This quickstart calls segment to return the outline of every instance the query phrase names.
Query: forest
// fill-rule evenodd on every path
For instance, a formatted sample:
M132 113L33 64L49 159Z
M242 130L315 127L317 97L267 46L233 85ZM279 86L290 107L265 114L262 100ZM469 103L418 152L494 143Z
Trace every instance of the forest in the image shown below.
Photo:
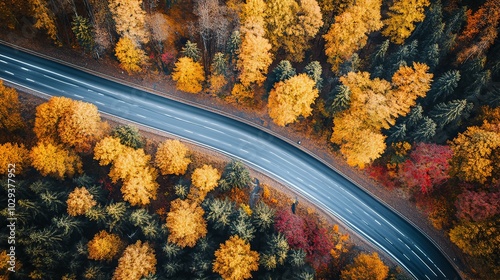
M500 78L500 46L498 35L500 20L500 3L495 0L192 0L185 1L167 0L32 0L26 1L0 0L0 28L7 33L36 35L36 43L69 51L76 50L97 61L110 60L131 76L153 76L160 80L170 79L177 89L204 98L215 98L243 111L264 112L274 125L302 131L306 138L314 138L349 165L375 179L383 188L402 192L425 213L435 229L444 232L466 257L464 273L473 279L496 279L500 273ZM109 139L101 145L112 145L109 137L96 136L95 142L79 142L77 135L70 133L71 121L67 119L68 128L45 128L34 126L35 133L54 142L34 144L28 150L15 143L3 150L16 150L20 158L31 158L31 165L42 174L62 178L78 173L82 167L78 155L91 153L102 139ZM144 164L138 167L151 184L142 196L131 195L131 205L144 205L154 197L155 171L147 167L148 155L138 152L130 156ZM94 158L110 169L109 179L132 187L139 183L126 172L115 167L114 157L102 158ZM34 150L60 154L66 168L61 170L42 171L43 159L31 156ZM3 115L0 122L2 130L12 134L21 130L22 122L16 115ZM15 111L12 93L5 89L2 104ZM63 152L57 141L74 149Z

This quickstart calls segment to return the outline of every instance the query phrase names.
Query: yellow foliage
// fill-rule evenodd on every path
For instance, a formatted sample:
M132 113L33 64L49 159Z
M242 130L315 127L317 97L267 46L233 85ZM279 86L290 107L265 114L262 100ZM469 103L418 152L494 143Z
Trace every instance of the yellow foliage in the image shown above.
M224 76L225 75L211 75L209 79L209 82L210 86L208 90L211 94L217 94L221 92L223 88L227 85L228 82Z
M191 161L187 156L189 151L187 147L178 140L166 140L160 144L157 151L156 156L155 162L159 169L162 175L167 175L171 174L178 175L183 175L186 171Z
M410 36L415 27L415 23L423 21L425 17L425 8L430 5L429 0L396 0L390 8L388 14L389 18L383 21L386 26L382 32L383 35L390 38L391 42L398 44L403 44L406 38Z
M253 212L249 205L247 204L242 203L240 206L241 206L241 207L248 216L251 216Z
M150 274L155 274L157 261L155 255L154 249L147 243L142 243L139 239L135 244L129 245L125 250L123 254L118 261L118 265L113 275L112 280L139 280L143 277L147 276Z
M34 127L34 131L36 135L39 140L46 140L57 143L59 139L58 134L58 126L61 119L67 112L71 106L74 100L64 97L52 97L49 101L37 106L36 111L36 115Z
M145 62L147 58L146 57L144 51L139 48L129 37L121 37L117 43L115 47L115 54L120 63L120 67L128 72L129 74L133 72L141 72L141 67Z
M24 127L24 123L20 113L20 104L17 91L13 88L3 86L3 80L0 80L0 129L5 129L10 132L20 128Z
M241 7L240 20L241 24L248 26L253 25L264 26L264 18L263 16L266 9L266 3L262 0L247 0Z
M13 169L15 175L21 174L23 170L25 170L29 165L29 151L25 148L23 144L9 143L0 144L0 175L4 175L8 174L9 169ZM11 164L14 166L9 166Z
M58 39L57 34L57 28L55 20L55 16L52 11L48 8L48 4L46 0L29 0L30 4L32 8L33 15L36 21L35 22L34 27L38 29L45 29L50 38L53 40L56 45L61 45Z
M221 178L221 173L215 168L209 165L204 164L201 168L196 168L193 172L191 178L192 183L192 187L190 193L188 197L189 198L199 201L203 201L207 193L211 191L217 187L219 179Z
M167 216L166 226L169 230L170 234L168 238L168 241L176 244L181 247L193 247L200 238L204 237L207 233L207 224L203 217L204 211L197 203L187 200L176 199L171 202L171 209Z
M193 61L190 57L181 57L175 64L174 70L172 74L172 79L178 83L176 85L177 89L191 93L198 93L203 89L201 84L205 79L204 73L202 65L198 62Z
M145 25L146 23L146 12L142 8L142 0L109 0L108 6L111 13L112 13L115 24L116 30L121 36L131 38L134 44L144 43L148 43L149 39L149 33Z
M323 36L326 41L325 48L325 53L328 57L329 64L332 64L332 71L336 72L340 64L351 57L355 52L366 45L368 39L367 35L371 32L379 30L383 26L380 13L381 0L357 0L355 4L348 8L341 14L335 17L335 21L331 26L327 34Z
M67 210L68 214L72 216L83 215L91 208L97 204L95 200L93 199L93 195L89 193L85 187L77 187L70 193L67 202Z
M102 229L100 232L94 235L93 239L89 241L87 245L88 249L88 258L92 260L103 260L110 261L117 257L121 250L125 247L125 243L122 241L118 235L109 233Z
M296 17L297 12L298 14L299 8L298 3L294 0L267 0L266 5L265 14L264 14L266 26L266 36L269 40L272 47L273 52L276 52L282 45L285 41L291 39L286 36L286 31L295 23Z
M247 104L251 103L254 99L254 93L252 89L250 87L246 87L239 83L235 84L231 92L231 96L227 98L230 102L231 101L241 104Z
M71 151L67 150L60 146L49 143L39 142L37 146L33 147L30 153L30 157L32 164L32 166L44 176L50 175L62 180L66 176L72 177L76 173L80 173L82 170L82 163L78 155Z
M110 164L122 153L125 148L125 146L121 144L120 139L108 136L99 141L95 146L94 151L94 159L99 160L99 164L102 166Z
M251 272L258 270L259 258L258 252L252 251L249 244L236 235L231 237L223 244L221 244L219 249L215 253L215 260L213 264L213 271L220 274L223 279L240 280L247 279L252 277Z
M354 259L354 263L347 266L341 273L341 280L383 280L387 277L389 272L389 268L379 259L378 254L375 252L371 254L361 253Z
M301 114L304 118L310 116L312 111L311 105L318 96L318 91L315 87L316 85L314 81L305 74L300 74L287 80L277 83L270 93L268 106L269 114L275 123L281 126L294 122Z

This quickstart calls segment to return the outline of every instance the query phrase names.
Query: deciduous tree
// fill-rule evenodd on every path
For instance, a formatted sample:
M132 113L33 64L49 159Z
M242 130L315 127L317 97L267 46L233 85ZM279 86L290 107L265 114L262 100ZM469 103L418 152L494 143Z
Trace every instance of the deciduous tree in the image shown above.
M186 171L188 166L191 162L188 156L189 151L187 147L178 140L166 140L159 145L156 155L155 162L159 169L162 175L167 175L171 174L178 175L183 175Z
M500 247L500 232L499 230L500 226L497 220L491 221L474 222L465 222L456 226L450 230L449 234L450 240L458 246L463 252L472 256L481 257L487 257L497 252Z
M47 102L43 103L36 108L36 115L34 127L34 131L36 135L39 140L45 140L56 143L59 142L58 130L58 126L61 119L67 112L74 101L70 99L65 97L53 97Z
M141 68L146 61L146 57L144 51L140 49L132 39L126 36L120 38L115 47L115 54L118 59L120 63L120 67L128 72L129 74L133 72L139 72L143 69Z
M308 117L312 112L311 104L313 104L318 95L318 91L316 88L316 83L309 77L305 74L300 74L293 77L288 80L277 83L274 88L270 93L268 107L270 116L277 125L284 126L295 121L299 116Z
M220 172L215 168L206 164L201 167L194 170L191 176L192 186L191 191L189 197L197 201L203 201L207 193L213 190L217 187L219 179L221 178Z
M215 253L215 259L213 265L213 271L220 274L223 279L241 280L250 278L252 277L251 272L258 270L259 258L259 253L250 249L250 244L246 242L237 236L231 236L225 243L221 244L219 248Z
M77 187L70 193L68 198L66 202L68 207L67 206L67 210L68 214L72 216L83 215L91 208L95 206L98 203L94 199L92 194L90 194L88 190L84 187Z
M57 24L56 26L55 16L52 11L48 8L48 4L46 0L29 0L35 20L34 27L38 29L44 29L47 33L47 34L53 41L56 45L60 45L58 35Z
M17 91L13 88L5 87L3 84L3 80L0 80L0 129L4 129L10 132L23 127L24 123L20 113L20 104Z
M205 79L204 73L202 65L198 62L193 61L190 57L181 57L175 64L174 72L172 74L172 79L177 82L176 85L177 89L191 93L198 93L203 89L201 84Z
M186 200L176 199L171 202L171 209L167 216L166 225L169 231L168 241L174 243L182 248L195 246L196 242L207 234L207 224L203 217L205 212L197 203L190 200Z
M113 280L139 280L143 277L147 276L156 272L156 266L157 262L154 249L147 242L143 243L139 240L134 244L130 245L127 247L118 261L118 265L113 275Z
M63 180L66 176L71 177L76 173L80 173L82 170L82 163L78 155L71 151L64 149L61 145L56 145L49 143L39 142L37 146L33 147L30 153L31 165L44 176L50 175Z
M457 216L460 220L470 222L475 222L484 221L493 217L496 215L500 214L500 192L498 191L490 193L491 192L481 191L466 190L458 196L455 202L455 206L457 210Z
M341 273L341 279L346 280L382 280L387 278L389 271L389 269L380 259L377 253L373 252L372 254L361 253L355 258L353 263L345 268Z
M150 36L146 27L146 12L142 8L142 0L108 0L109 9L113 16L117 33L124 37L129 38L135 46L141 43L147 43Z
M97 143L94 149L94 159L99 160L99 164L102 166L111 164L123 151L125 148L125 146L121 144L121 140L118 138L107 136L101 140Z
M409 37L415 28L415 23L423 21L425 17L424 11L426 7L430 5L429 0L396 0L389 8L388 19L384 20L384 25L387 25L382 32L383 36L389 37L391 41L397 44L404 44L405 39Z
M87 245L88 249L88 258L92 260L100 260L111 261L117 257L120 252L125 248L125 244L118 235L109 233L102 229L100 232L94 235L93 239L89 241Z
M12 143L8 142L4 144L0 144L0 175L7 175L9 172L9 168L16 175L20 174L29 167L29 150L22 144Z

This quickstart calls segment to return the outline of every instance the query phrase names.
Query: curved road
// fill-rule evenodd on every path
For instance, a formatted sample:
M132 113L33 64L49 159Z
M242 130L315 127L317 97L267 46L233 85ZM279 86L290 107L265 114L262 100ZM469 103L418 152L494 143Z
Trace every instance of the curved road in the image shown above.
M388 254L417 279L460 279L459 275L452 265L435 244L408 222L329 167L305 152L284 141L254 127L224 116L110 81L69 67L0 45L0 78L10 83L49 95L62 96L93 103L103 112L134 122L173 134L200 145L211 148L243 161L247 164L281 181L341 220L352 229Z

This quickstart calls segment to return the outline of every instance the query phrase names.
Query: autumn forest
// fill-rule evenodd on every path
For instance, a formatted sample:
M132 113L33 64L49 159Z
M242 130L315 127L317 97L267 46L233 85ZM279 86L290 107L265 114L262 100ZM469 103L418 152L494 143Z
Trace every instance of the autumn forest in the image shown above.
M93 63L105 65L103 74L124 73L130 79L154 80L165 86L156 91L187 93L200 100L214 100L243 114L258 114L266 128L299 133L320 147L388 192L401 194L422 212L436 231L444 235L462 256L459 266L465 279L495 279L500 277L500 47L500 2L496 0L137 0L0 0L0 39L15 44L31 30L28 48L79 55ZM299 204L287 194L257 180L241 162L210 156L176 139L151 139L133 126L103 120L95 105L62 97L35 102L0 80L0 174L2 178L2 205L7 205L9 177L16 180L17 226L16 274L8 272L8 227L1 230L0 279L220 279L406 279L408 275L382 258L355 245L348 234L310 208ZM9 217L8 209L1 208L1 216Z

